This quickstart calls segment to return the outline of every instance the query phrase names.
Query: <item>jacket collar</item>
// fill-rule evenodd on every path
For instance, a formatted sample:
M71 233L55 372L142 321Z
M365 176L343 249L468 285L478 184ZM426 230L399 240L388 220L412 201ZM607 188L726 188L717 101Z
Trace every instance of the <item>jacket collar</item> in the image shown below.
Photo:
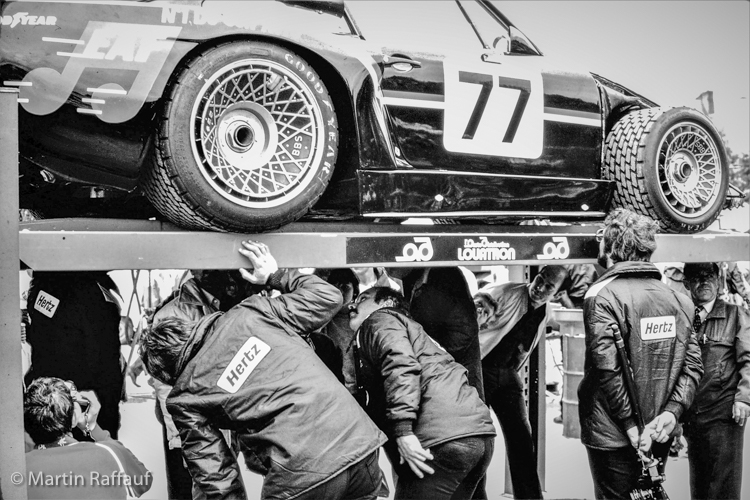
M175 363L175 370L173 384L179 378L186 366L190 361L198 352L205 342L206 338L212 334L214 325L216 321L223 313L219 311L201 318L193 328L187 341L183 347Z
M660 280L661 278L661 274L656 266L652 262L629 261L624 262L619 262L608 268L602 276L596 281L602 281L609 278L620 277L645 277Z
M179 291L179 300L184 304L196 306L202 306L206 304L212 305L215 309L219 309L219 300L211 294L203 289L192 278L181 284Z
M721 299L717 297L714 303L714 305L710 313L709 312L705 320L716 318L720 318L722 319L726 317L726 303Z

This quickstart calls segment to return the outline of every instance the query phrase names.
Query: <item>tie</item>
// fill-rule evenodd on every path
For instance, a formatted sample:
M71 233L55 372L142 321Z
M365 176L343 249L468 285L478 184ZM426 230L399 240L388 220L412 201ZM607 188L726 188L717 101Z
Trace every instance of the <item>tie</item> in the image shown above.
M697 336L702 323L700 313L705 309L701 306L697 306L695 310L693 325ZM699 340L702 344L706 344L707 340L707 336L705 332L700 336Z
M700 306L696 307L694 316L693 325L695 331L698 332L702 323L700 314L703 310L703 306Z

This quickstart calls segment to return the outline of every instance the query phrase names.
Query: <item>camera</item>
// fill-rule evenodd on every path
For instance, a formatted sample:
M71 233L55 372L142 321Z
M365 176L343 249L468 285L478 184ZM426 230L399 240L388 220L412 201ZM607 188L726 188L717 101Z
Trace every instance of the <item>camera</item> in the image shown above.
M638 487L634 489L630 492L630 500L670 500L661 483L665 480L665 476L659 472L660 460L652 458L643 461L643 466L642 473L638 480Z
M668 496L661 485L657 485L647 489L642 489L638 488L631 491L630 494L630 500L669 500Z
M75 400L76 404L77 402L81 408L82 413L86 413L89 410L91 403L89 400L83 397L79 397L81 398Z

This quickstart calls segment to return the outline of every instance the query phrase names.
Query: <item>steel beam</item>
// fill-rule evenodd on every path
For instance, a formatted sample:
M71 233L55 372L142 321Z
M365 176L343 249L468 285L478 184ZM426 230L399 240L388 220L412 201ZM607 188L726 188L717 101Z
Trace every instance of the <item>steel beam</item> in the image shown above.
M17 403L22 401L21 326L21 314L19 304L19 272L18 268L19 248L18 133L17 116L18 110L17 89L0 88L0 184L2 191L0 198L0 498L25 500L27 496L25 480L26 475L22 405Z
M289 268L312 267L357 267L382 266L395 267L473 265L541 265L555 261L567 263L594 263L599 249L593 237L597 226L503 226L481 225L409 226L392 224L311 222L290 224L277 232L248 234L184 231L165 223L149 221L100 219L61 219L22 223L20 235L20 255L24 265L37 270L84 270L201 268L206 269L237 268L247 264L237 251L243 239L259 240L269 245L280 266ZM692 262L748 260L750 256L750 235L727 231L705 231L696 235L658 234L654 262Z

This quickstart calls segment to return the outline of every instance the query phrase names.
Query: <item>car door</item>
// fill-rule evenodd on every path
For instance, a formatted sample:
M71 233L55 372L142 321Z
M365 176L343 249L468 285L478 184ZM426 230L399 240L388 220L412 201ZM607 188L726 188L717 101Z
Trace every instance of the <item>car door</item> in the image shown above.
M425 9L425 2L394 2L388 6L391 15L387 34L383 39L381 90L398 156L414 168L524 175L597 177L600 154L601 130L598 91L591 75L547 71L545 57L499 13L484 3L472 0L432 2ZM546 95L549 89L563 98Z

